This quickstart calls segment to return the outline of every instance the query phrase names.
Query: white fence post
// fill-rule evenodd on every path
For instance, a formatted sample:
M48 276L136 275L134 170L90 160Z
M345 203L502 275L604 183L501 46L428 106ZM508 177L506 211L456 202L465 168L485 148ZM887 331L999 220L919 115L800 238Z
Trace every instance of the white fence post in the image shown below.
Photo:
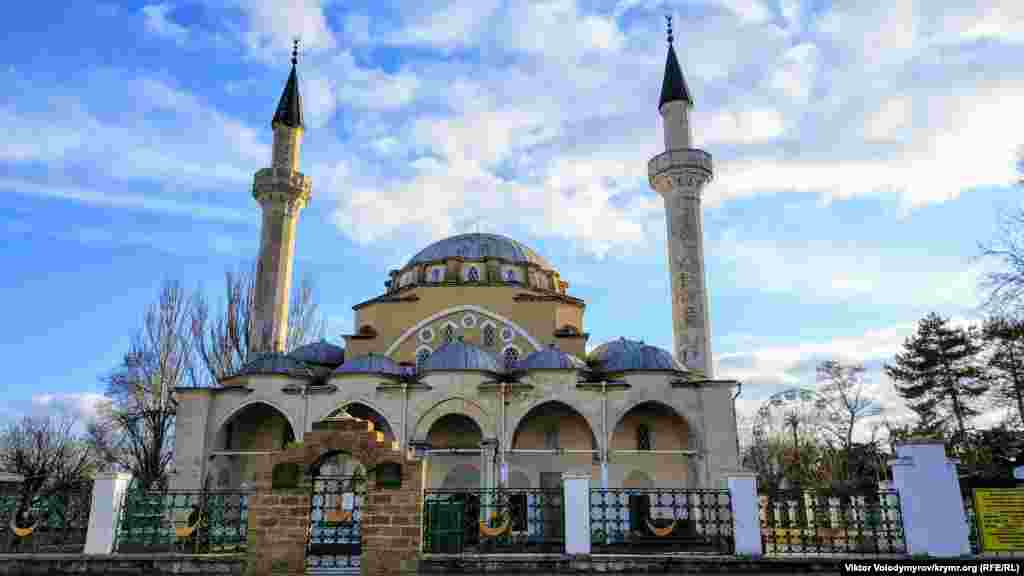
M106 473L96 475L93 485L92 499L84 552L86 554L104 555L113 553L113 549L118 521L120 516L125 494L132 478L131 474L123 473Z
M758 557L763 555L760 520L760 502L757 490L757 476L754 472L742 471L726 471L727 485L729 490L734 534L735 554Z
M893 483L899 495L908 554L926 554L938 557L953 557L970 553L969 535L956 468L956 461L946 458L944 444L940 441L925 439L911 439L896 446L897 458L890 461L893 472Z
M564 498L563 505L564 515L565 553L575 555L589 555L591 551L590 506L589 498L590 494L590 474L585 472L566 472L562 475L564 490Z

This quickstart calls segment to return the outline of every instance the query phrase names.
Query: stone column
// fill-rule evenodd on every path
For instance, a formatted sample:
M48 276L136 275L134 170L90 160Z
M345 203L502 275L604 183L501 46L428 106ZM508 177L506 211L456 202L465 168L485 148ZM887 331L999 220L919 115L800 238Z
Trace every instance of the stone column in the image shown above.
M757 476L754 472L742 471L728 471L726 475L727 484L729 489L734 532L735 554L743 555L759 556L763 555L760 520L760 501L757 492Z
M940 441L925 439L912 439L896 445L897 458L891 461L894 486L899 494L908 554L926 554L938 557L953 557L970 553L969 535L956 468L957 461L946 458L944 444Z
M574 555L589 555L591 550L590 505L589 501L590 491L590 474L586 472L566 472L562 476L564 497L563 502L565 549L567 554Z
M206 457L207 439L207 431L209 427L209 415L211 411L212 396L209 388L180 388L176 390L178 403L176 414L173 458L173 469L169 479L170 488L176 490L198 490L202 488L208 462Z
M125 494L132 478L132 474L122 473L105 473L96 475L93 486L91 506L84 553L101 555L114 553L115 536L124 503Z

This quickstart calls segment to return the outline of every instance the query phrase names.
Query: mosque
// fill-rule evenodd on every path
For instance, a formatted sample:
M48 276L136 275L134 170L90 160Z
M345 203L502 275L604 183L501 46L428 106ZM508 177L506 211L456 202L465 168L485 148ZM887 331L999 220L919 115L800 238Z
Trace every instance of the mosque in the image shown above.
M253 456L283 449L325 418L349 417L372 421L376 429L392 433L402 457L426 459L426 488L557 488L563 471L588 471L593 487L720 488L726 471L739 468L735 403L739 382L713 379L703 253L701 191L712 176L711 155L691 146L690 114L694 105L673 47L671 32L658 110L663 119L665 151L649 161L649 183L665 201L674 345L672 352L626 338L603 343L587 354L586 303L572 294L555 264L518 240L495 234L460 234L425 246L400 269L387 272L384 292L353 307L355 333L344 336L345 347L322 341L285 351L294 246L300 213L311 199L312 181L298 170L304 126L296 56L273 119L272 166L256 171L252 194L263 210L256 284L256 342L250 362L215 388L179 389L172 485L173 489L236 488L253 480Z

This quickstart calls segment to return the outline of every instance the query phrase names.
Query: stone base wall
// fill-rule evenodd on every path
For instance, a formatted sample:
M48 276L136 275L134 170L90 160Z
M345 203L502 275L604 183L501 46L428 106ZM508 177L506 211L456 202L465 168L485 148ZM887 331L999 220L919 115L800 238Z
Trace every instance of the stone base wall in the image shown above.
M90 555L19 554L15 555L0 555L0 576L34 576L71 575L82 576L103 575L144 576L183 575L208 576L221 575L242 576L245 568L245 556L229 555L218 556L146 555Z

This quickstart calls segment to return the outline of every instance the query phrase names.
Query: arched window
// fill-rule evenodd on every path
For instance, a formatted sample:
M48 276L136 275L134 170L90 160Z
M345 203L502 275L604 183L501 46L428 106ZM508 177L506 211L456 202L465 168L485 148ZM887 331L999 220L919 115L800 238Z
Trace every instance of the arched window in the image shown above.
M652 440L650 428L645 424L640 424L637 429L637 449L641 451L648 451L652 450Z
M511 282L515 282L516 280L516 275L513 269L507 269L505 273L506 281Z
M559 429L557 423L549 423L544 430L544 435L545 449L550 450L555 450L559 449Z
M505 365L506 368L513 368L518 360L519 358L519 351L514 347L510 346L505 349L503 353Z
M417 370L422 370L424 364L429 356L431 352L429 348L422 348L417 351L416 358L416 364Z
M445 342L452 342L454 339L454 328L451 324L447 324L443 330Z
M437 283L441 281L442 275L441 277L441 272L442 272L440 268L434 268L431 272L432 283L433 282Z
M479 270L475 267L470 267L467 276L468 281L473 282L478 282L480 278L479 277Z
M494 325L488 324L484 327L483 336L483 340L484 346L489 348L494 346L496 342L496 331Z

